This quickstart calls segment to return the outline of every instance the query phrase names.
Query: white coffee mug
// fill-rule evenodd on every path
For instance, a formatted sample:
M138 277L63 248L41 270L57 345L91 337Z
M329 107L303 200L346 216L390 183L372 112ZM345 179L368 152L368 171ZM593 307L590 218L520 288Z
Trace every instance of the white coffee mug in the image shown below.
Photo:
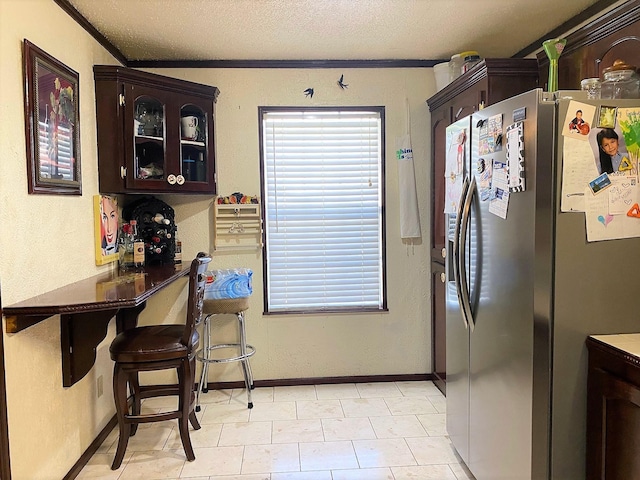
M187 139L194 140L197 138L197 134L198 118L195 116L186 116L181 118L181 134L182 138Z

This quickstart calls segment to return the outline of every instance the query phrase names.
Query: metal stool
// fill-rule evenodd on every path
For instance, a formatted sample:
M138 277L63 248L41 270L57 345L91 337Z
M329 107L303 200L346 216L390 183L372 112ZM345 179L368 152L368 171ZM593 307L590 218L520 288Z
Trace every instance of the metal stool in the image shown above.
M199 400L201 393L207 393L208 389L205 384L210 363L218 363L241 362L248 396L248 408L253 408L251 391L254 387L253 378L248 358L255 354L255 347L246 343L246 333L244 317L244 312L249 308L249 297L231 299L205 299L203 307L204 318L203 323L203 348L197 352L196 358L203 362L203 366L196 396L196 412L201 411ZM220 314L235 314L238 320L239 338L237 343L211 344L211 317ZM231 348L235 349L238 355L224 358L210 358L213 350Z

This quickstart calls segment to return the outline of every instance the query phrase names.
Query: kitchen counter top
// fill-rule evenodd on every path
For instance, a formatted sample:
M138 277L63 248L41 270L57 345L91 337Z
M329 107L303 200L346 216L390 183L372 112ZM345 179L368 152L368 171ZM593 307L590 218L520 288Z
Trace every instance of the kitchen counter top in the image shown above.
M139 313L145 308L147 300L164 288L180 278L187 276L190 270L189 263L177 266L171 265L148 266L136 272L125 272L116 270L79 281L5 307L2 312L5 318L5 329L7 333L15 334L55 315L60 315L63 387L70 387L84 377L95 363L97 345L106 337L108 324L114 316L118 332L136 326Z
M596 335L592 335L589 337L603 344L614 348L624 353L631 355L640 359L640 333L635 333L631 334L618 334Z

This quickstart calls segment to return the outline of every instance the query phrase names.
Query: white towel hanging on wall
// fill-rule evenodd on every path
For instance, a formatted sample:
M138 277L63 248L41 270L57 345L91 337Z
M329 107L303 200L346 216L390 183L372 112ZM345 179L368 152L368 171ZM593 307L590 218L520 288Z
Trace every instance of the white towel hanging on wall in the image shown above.
M415 175L410 133L410 113L408 99L405 99L406 112L407 116L406 131L405 135L396 138L396 155L398 162L399 197L401 238L421 238L421 233L415 176Z

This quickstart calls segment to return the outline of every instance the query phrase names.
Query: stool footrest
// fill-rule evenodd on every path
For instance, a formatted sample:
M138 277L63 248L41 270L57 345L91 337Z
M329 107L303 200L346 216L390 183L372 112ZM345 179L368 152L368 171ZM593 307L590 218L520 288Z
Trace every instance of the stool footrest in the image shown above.
M220 359L216 359L206 358L202 355L204 353L203 349L198 351L196 358L201 361L207 363L226 363L240 361L245 360L255 354L255 349L252 345L246 344L246 353L233 357L228 357ZM235 348L240 349L241 345L237 343L232 343L228 344L220 344L211 346L207 349L210 351L226 348Z
M183 417L180 411L172 411L170 412L166 412L160 413L139 415L125 414L124 418L126 423L146 423L162 421L170 420Z

